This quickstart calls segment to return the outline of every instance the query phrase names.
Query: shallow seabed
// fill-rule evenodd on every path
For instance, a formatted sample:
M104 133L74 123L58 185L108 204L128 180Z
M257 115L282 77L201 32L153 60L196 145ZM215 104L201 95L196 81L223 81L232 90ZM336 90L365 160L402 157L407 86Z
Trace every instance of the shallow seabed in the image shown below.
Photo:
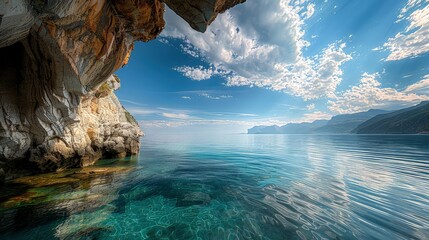
M140 156L132 158L100 161L97 166L19 179L0 189L0 239L273 239L429 239L429 136L413 135L372 136L358 135L197 135L193 136L148 136L143 138Z

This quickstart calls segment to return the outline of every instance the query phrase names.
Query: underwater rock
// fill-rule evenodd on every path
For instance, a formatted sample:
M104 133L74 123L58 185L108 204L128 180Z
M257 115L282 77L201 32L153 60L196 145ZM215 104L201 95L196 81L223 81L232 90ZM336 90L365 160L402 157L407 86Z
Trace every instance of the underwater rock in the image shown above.
M104 205L107 201L111 201L106 196L105 192L110 191L114 188L116 177L124 176L121 174L134 170L135 166L130 165L122 166L122 159L114 165L104 166L95 165L79 169L69 169L61 172L40 174L36 175L20 177L7 182L4 186L0 186L0 211L3 209L8 209L35 204L50 204L64 201L68 212L81 211L84 209L90 209ZM72 194L65 194L60 197L52 198L53 195L75 188L82 189ZM93 189L90 195L87 191ZM102 187L97 187L98 184ZM85 199L85 202L80 200ZM91 204L86 203L91 202Z
M68 168L89 166L102 157L122 157L138 153L139 147L139 138L142 134L137 123L122 106L114 94L119 85L119 80L111 74L127 63L135 41L148 41L157 37L164 27L164 2L198 31L204 31L219 13L244 0L215 0L195 1L163 0L91 0L37 1L18 0L0 2L0 162L8 180L21 174L50 172ZM17 171L17 169L28 169L32 171Z
M76 232L65 237L63 238L67 240L78 239L101 239L100 236L101 235L104 233L108 233L113 232L113 229L108 227L89 227Z

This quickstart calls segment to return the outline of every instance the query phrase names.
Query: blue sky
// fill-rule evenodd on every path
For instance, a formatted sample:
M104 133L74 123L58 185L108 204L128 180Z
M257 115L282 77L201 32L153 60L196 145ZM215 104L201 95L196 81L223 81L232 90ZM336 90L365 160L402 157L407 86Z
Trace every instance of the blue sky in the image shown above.
M328 119L333 115L365 111L372 108L395 109L413 105L429 98L429 0L327 0L323 1L297 0L249 0L218 16L205 33L194 32L189 25L168 9L165 13L166 27L160 37L148 43L137 43L128 64L116 72L123 82L117 94L122 103L137 119L146 133L241 132L254 125L267 125Z

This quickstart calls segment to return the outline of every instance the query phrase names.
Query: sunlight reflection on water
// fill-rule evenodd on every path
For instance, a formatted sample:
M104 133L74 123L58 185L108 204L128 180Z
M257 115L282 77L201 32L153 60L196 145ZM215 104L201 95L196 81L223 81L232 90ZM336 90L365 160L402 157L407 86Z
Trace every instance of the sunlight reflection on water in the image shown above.
M322 239L359 239L372 237L378 239L428 239L429 235L429 142L428 136L299 135L240 135L202 136L150 136L143 138L141 152L137 160L101 161L98 167L105 168L127 166L129 171L82 175L72 172L65 177L79 180L39 187L20 186L22 191L14 194L2 189L0 238L24 239L50 236L62 239L115 239L119 238L174 239Z

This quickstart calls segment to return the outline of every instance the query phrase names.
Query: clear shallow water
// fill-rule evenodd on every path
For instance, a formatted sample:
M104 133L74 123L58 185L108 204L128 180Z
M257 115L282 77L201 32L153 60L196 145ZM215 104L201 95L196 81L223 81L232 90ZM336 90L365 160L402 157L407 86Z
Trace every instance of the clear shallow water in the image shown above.
M143 138L141 152L138 158L122 160L106 160L84 174L74 171L44 177L50 181L38 179L39 185L32 179L0 189L0 239L213 239L429 239L429 136L293 135L220 135L216 136L150 136ZM105 169L120 169L110 172Z

